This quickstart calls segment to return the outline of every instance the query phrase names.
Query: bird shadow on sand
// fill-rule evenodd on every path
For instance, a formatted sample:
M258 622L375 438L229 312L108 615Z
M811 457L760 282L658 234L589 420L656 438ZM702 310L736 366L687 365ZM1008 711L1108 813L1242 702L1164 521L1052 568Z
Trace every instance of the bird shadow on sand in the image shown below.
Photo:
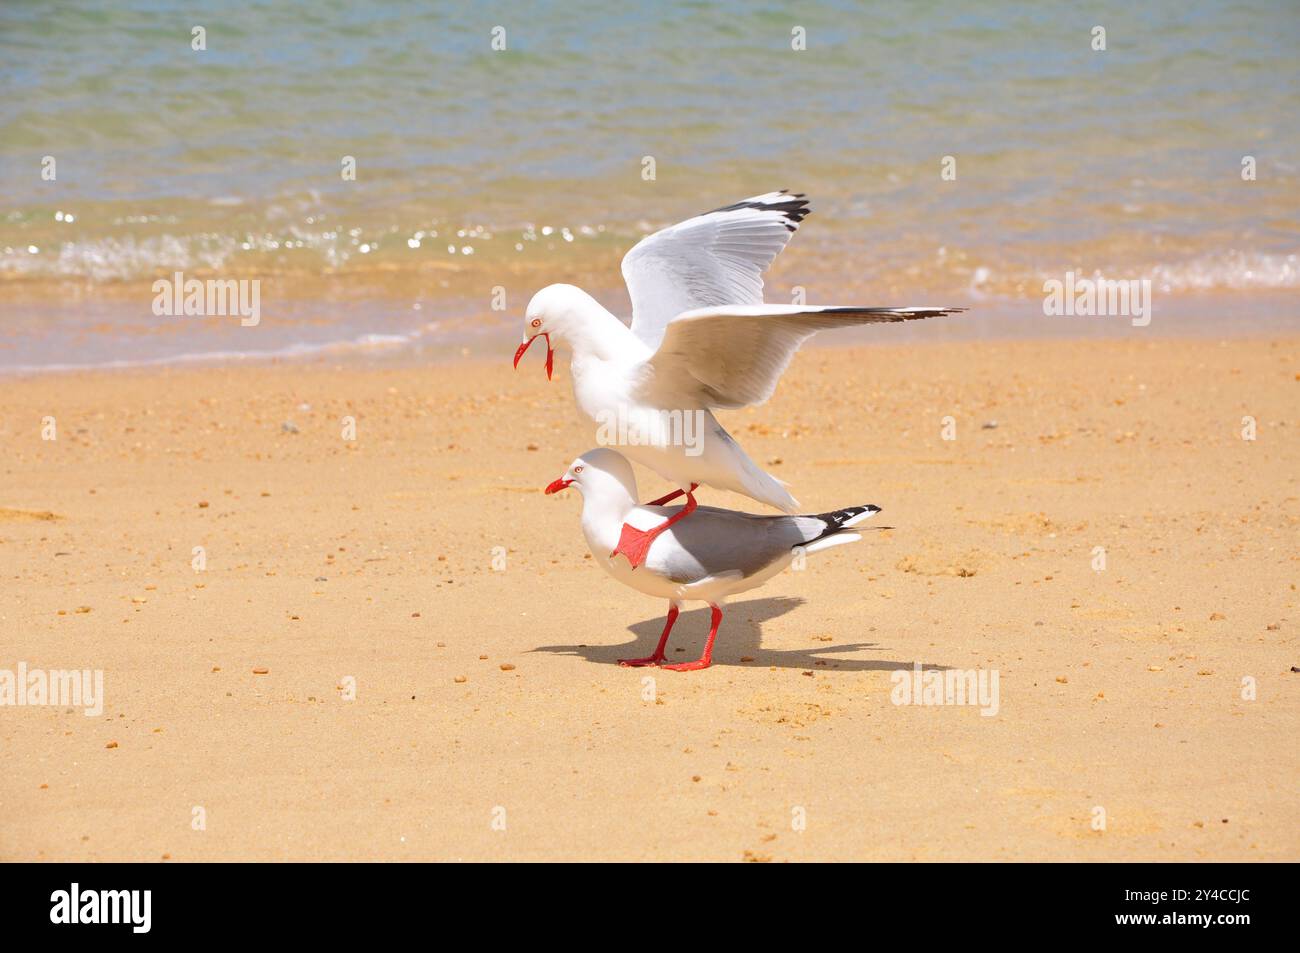
M713 666L780 667L827 671L892 671L912 668L914 661L877 658L849 658L844 656L865 653L879 653L880 645L876 642L826 642L804 648L781 650L762 648L762 624L802 606L805 599L795 597L769 597L724 605L724 616L714 648ZM658 615L627 627L635 640L616 645L594 645L586 644L538 646L531 651L573 655L594 663L616 665L619 659L649 656L654 650L663 628L666 616ZM706 607L681 612L674 627L666 652L668 662L678 662L699 659L710 624L711 611ZM949 666L922 663L924 669L946 670Z

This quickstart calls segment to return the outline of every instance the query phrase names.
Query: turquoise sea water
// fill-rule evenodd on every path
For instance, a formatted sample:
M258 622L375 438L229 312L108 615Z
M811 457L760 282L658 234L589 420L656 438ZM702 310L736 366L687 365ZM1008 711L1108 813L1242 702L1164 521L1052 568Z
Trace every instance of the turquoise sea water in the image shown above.
M1042 280L1068 270L1150 280L1167 302L1213 294L1291 322L1300 274L1300 4L1287 0L1216 3L608 3L231 2L196 6L172 0L50 3L7 0L0 8L0 367L66 364L410 339L437 340L515 324L530 291L553 280L576 280L620 303L617 259L644 231L753 193L784 187L810 193L816 209L773 274L773 293L801 283L820 301L847 295L869 304L958 303L1018 308L1041 297ZM161 323L149 310L148 281L175 273L262 279L267 320L252 334L218 321ZM511 289L512 311L489 312L488 293L497 284ZM344 155L356 158L356 181L340 176ZM43 157L54 156L58 177L42 179ZM943 157L955 160L956 180L941 179ZM206 50L192 49L193 27L204 27ZM1106 50L1092 49L1095 26L1106 29ZM1256 179L1242 180L1244 156L1253 157Z

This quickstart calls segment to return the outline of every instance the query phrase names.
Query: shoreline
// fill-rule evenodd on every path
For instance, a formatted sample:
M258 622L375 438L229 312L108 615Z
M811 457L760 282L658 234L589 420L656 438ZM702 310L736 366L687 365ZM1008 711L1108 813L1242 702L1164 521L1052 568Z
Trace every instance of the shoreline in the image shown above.
M1265 292L1179 296L1144 327L1137 327L1125 316L1046 316L1037 302L964 298L965 314L930 321L888 326L876 325L814 335L804 348L882 347L964 342L1062 341L1139 341L1145 338L1251 340L1300 335L1300 296L1290 289ZM137 358L119 357L98 361L5 365L0 346L0 379L69 374L194 367L273 366L303 367L328 361L354 367L417 367L432 363L441 365L516 347L523 301L503 313L474 307L463 300L453 314L439 314L432 304L418 308L417 318L352 326L346 337L305 340L288 337L278 346L245 351L233 346L234 341L254 336L261 328L238 329L236 318L167 319L201 321L203 329L185 332L183 324L172 324L167 333L188 333L194 342L204 333L224 333L223 345L207 350L189 350ZM93 349L112 339L112 333L101 321L100 330L78 333L83 349ZM321 322L310 319L311 300L300 300L294 305L303 310L294 323L304 328ZM378 311L412 313L411 304L390 302ZM618 311L619 291L598 295ZM126 339L140 345L150 340L148 335ZM1231 324L1222 319L1230 310L1235 315Z

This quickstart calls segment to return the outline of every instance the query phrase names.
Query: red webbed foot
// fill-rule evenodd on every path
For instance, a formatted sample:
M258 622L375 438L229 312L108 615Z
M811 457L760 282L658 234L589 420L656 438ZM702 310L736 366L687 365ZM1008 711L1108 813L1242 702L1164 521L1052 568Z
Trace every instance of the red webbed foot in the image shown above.
M664 661L664 655L659 655L641 658L629 659L621 659L617 661L619 665L625 667L637 667L656 666Z
M699 659L694 661L660 665L659 667L663 669L682 672L703 670L711 666L711 659Z
M627 558L632 568L635 569L644 563L650 547L657 536L692 513L697 505L692 492L697 488L697 484L691 484L690 490L678 491L649 505L656 505L685 493L687 501L684 507L676 514L657 527L647 531L637 529L626 523L622 526L619 542L610 555L611 560L621 554Z
M615 549L611 553L611 559L621 554L627 558L633 570L643 564L653 542L658 535L660 530L642 531L624 523L622 528L619 541Z

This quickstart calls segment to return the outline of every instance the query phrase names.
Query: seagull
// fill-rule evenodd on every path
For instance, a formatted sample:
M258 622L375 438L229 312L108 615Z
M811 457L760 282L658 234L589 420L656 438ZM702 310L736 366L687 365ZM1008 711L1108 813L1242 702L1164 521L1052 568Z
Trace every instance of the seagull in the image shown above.
M525 310L525 336L514 356L514 367L538 336L547 340L546 371L550 379L557 349L570 350L572 385L579 410L598 424L597 442L618 448L681 489L649 504L662 505L685 494L686 505L660 526L624 527L613 553L623 554L634 569L643 563L654 538L696 511L694 492L701 484L736 492L792 515L800 507L781 481L759 468L711 412L766 402L797 349L817 330L929 318L965 310L948 307L893 308L764 304L762 275L810 211L806 196L782 191L761 195L697 216L647 236L631 249L621 262L634 313L629 327L577 286L555 283L536 293Z
M684 508L654 504L639 505L634 470L621 452L597 447L574 460L562 477L545 487L548 495L575 485L583 498L581 527L593 557L611 576L633 589L670 601L666 623L653 656L621 660L620 665L635 667L655 665L677 671L693 671L708 668L723 613L720 606L727 597L756 588L789 566L797 556L860 540L860 534L846 531L880 511L875 505L856 506L817 515L765 516L712 507L698 507L693 518L652 541L640 573L610 552L624 525L648 529ZM665 665L665 647L684 600L706 601L712 610L711 627L700 659L689 662Z

